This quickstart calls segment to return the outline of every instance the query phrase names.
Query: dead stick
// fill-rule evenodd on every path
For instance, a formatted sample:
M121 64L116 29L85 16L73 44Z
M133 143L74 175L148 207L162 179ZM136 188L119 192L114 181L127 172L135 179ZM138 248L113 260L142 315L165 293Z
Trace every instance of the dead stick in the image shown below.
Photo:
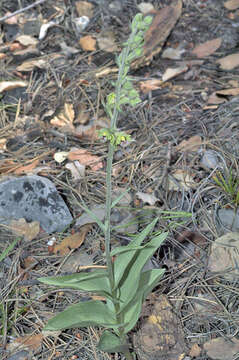
M0 22L2 22L14 16L30 9L33 7L37 6L37 5L41 4L47 0L39 0L34 3L26 7L16 11L12 13L1 18L0 17Z

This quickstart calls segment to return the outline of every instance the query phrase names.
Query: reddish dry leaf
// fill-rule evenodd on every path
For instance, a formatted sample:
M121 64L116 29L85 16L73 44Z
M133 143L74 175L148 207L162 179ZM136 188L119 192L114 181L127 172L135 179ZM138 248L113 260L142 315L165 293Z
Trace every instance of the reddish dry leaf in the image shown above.
M149 80L140 82L140 90L145 94L153 90L159 89L160 88L162 84L162 80L156 79L153 79Z
M232 54L218 60L215 62L219 64L221 69L224 70L231 70L239 66L239 53L234 53L236 54Z
M35 334L31 335L28 335L21 337L16 338L15 340L7 345L7 349L11 351L15 350L16 349L24 349L34 351L34 352L40 350L42 341L43 339L43 335L41 334Z
M228 0L230 1L226 1L224 4L224 7L228 9L229 10L235 10L239 8L239 0Z
M14 170L14 172L16 175L25 174L31 173L33 169L34 170L36 168L39 163L39 159L35 159L37 160L34 160L27 165L25 165L18 167Z
M11 221L9 226L13 232L20 236L24 236L24 238L26 241L30 241L34 239L38 234L40 230L40 225L38 221L34 221L29 223L25 222L27 221L23 218L20 219Z
M83 149L77 149L69 152L68 156L68 160L74 161L77 160L83 165L90 166L90 168L94 171L96 171L102 168L103 167L103 163L100 161L98 156L90 154L87 150Z
M81 46L84 51L95 51L96 49L96 39L89 35L82 37L79 41L80 46Z
M215 38L217 39L210 40L202 44L196 46L192 52L195 55L199 58L203 58L211 55L212 54L221 46L222 40L221 38Z
M183 140L181 143L177 145L176 150L179 151L184 151L182 152L189 151L197 151L200 147L202 144L202 140L200 136L196 135L194 136L193 136L187 140Z
M20 87L25 87L29 84L28 83L24 81L19 80L17 81L1 81L0 84L0 93L5 91L14 89Z
M72 235L66 237L60 244L55 246L53 252L56 254L62 255L63 256L68 254L71 250L71 249L75 249L80 247L84 241L87 234L90 230L92 226L93 225L87 224L80 228L80 231Z

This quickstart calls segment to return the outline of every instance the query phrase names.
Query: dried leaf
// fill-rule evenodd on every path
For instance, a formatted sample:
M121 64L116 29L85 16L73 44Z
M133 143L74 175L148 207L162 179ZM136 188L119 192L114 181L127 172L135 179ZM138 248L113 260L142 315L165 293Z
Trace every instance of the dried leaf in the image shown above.
M86 1L76 1L75 4L77 13L79 17L86 16L89 18L92 18L94 13L94 8L93 4L90 3Z
M216 90L216 94L223 95L227 96L227 95L231 96L229 95L234 96L238 96L239 94L239 86L238 88L234 88L224 89L217 91Z
M65 168L71 171L71 174L73 178L73 180L77 181L78 180L82 179L85 175L85 165L80 164L79 161L75 161L73 162L67 163L65 166Z
M73 122L74 120L75 114L73 106L73 104L66 103L65 102L63 111L62 111L56 116L52 119L50 121L51 124L58 127L65 127L71 129L69 130L74 130Z
M142 2L136 6L138 7L138 8L140 12L145 13L143 14L147 14L147 13L155 11L155 9L153 5L147 2Z
M43 40L45 37L49 28L57 25L56 24L56 23L52 21L51 22L43 24L40 29L39 38L39 40Z
M157 199L153 194L149 194L141 192L137 192L136 195L139 199L141 199L144 203L148 203L148 204L153 206L158 201L158 197Z
M29 223L28 224L24 218L22 218L18 220L12 220L9 225L12 231L18 235L23 236L26 241L30 241L34 239L38 234L40 230L40 225L38 221L34 221Z
M47 64L47 60L45 59L35 59L33 60L28 60L22 63L21 65L17 66L16 70L19 71L24 71L28 72L33 70L36 67L42 69L44 69L45 68Z
M202 144L202 140L200 136L196 135L194 136L193 136L187 140L183 140L182 142L177 145L176 150L179 151L185 152L186 151L198 151L200 147Z
M16 349L23 349L30 350L35 352L40 350L41 348L41 344L43 339L43 335L41 334L34 334L32 335L28 335L21 337L16 338L16 339L7 345L7 349L10 351L14 351Z
M102 33L98 38L97 40L99 48L104 51L107 52L112 52L114 53L118 51L119 49L117 45L116 44L115 38L113 32L109 31Z
M239 8L239 0L228 0L230 1L226 1L224 4L224 7L228 9L229 10L235 10Z
M182 65L177 68L170 68L166 69L166 70L162 77L163 82L168 81L170 79L175 78L173 77L177 76L182 73L186 72L188 70L188 66L186 65Z
M96 171L102 168L103 167L103 163L100 161L98 156L94 155L93 155L86 150L84 149L77 149L70 151L68 155L68 159L72 161L77 160L83 165L90 166L90 168L94 171Z
M29 35L21 35L17 37L16 40L17 41L22 45L26 46L30 46L31 45L36 46L38 44L38 40L33 37Z
M96 49L96 39L89 35L82 37L79 41L80 46L81 46L84 51L95 51Z
M201 351L201 350L200 346L196 343L194 344L193 344L189 352L189 356L192 358L196 358L200 355Z
M0 84L0 93L20 87L27 87L28 83L24 81L20 81L22 80L18 81L1 81Z
M216 61L216 63L220 64L220 68L223 70L231 70L239 66L239 53L235 53L227 56Z
M190 173L185 170L181 169L178 169L172 173L174 179L175 177L176 181L178 181L174 183L173 179L169 178L169 186L168 184L169 190L179 191L179 187L177 184L177 183L178 182L181 187L182 187L187 191L193 188L197 185L194 181Z
M216 38L212 40L210 40L202 44L196 46L192 52L192 54L196 55L199 58L203 58L209 56L215 52L221 46L222 40L221 38Z
M160 88L162 84L162 80L156 79L153 79L149 80L140 82L140 90L145 94L149 93L150 91L155 90Z
M36 159L34 160L27 165L25 165L18 167L14 170L14 174L19 175L24 174L28 174L32 172L37 166L38 165L40 160L38 159Z
M54 159L57 163L61 163L65 161L67 158L67 156L69 152L63 151L59 152L58 152L54 154Z
M87 234L90 230L92 226L88 224L83 226L80 229L80 231L72 235L66 237L60 244L55 246L54 248L54 252L55 254L59 254L63 256L68 254L71 250L71 249L75 249L80 247L84 241Z
M223 96L219 97L217 94L217 92L213 92L208 98L207 103L210 104L220 104L225 102L226 100L227 102L227 99L222 97ZM204 109L206 109L205 107Z

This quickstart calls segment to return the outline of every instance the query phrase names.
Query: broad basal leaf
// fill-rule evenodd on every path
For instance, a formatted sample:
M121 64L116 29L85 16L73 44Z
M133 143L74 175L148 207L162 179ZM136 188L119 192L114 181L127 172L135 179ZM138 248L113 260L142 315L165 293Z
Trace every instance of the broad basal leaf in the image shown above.
M136 253L131 263L129 268L127 268L122 277L120 283L119 281L118 287L119 287L117 291L120 302L120 310L121 312L133 298L138 290L139 285L141 277L141 273L143 268L145 264L152 256L155 252L160 246L167 236L167 233L163 233L153 238L150 242L146 244L144 248L136 252ZM125 254L120 254L119 257L123 256Z
M110 292L110 288L109 283L107 272L106 270L96 270L90 273L82 272L69 275L53 277L43 277L39 279L39 281L46 284L51 285L69 288L79 290L91 292L95 292L95 293L107 296Z
M132 248L140 246L143 241L147 236L153 229L158 219L156 218L140 233L139 233L133 241L127 246L125 246L125 248L130 250L130 251L120 254L117 256L114 262L114 271L115 283L115 287L116 289L125 271L129 266L136 253L139 250L132 250Z
M128 345L125 343L121 343L121 339L116 335L111 332L106 330L102 335L100 338L100 340L97 347L99 348L99 350L111 353L114 352L123 352L128 349Z
M97 300L95 301L91 301L81 302L77 304L71 306L48 321L47 325L42 329L45 331L47 330L52 331L66 329L71 328L93 326L102 326L110 328L116 328L118 327L115 316L109 309L107 305L102 302Z
M124 327L124 333L127 334L135 325L140 315L142 307L142 304L146 297L159 282L160 278L164 275L164 269L154 269L142 273L141 276L137 293L136 293L134 298L122 312L123 320L126 325Z

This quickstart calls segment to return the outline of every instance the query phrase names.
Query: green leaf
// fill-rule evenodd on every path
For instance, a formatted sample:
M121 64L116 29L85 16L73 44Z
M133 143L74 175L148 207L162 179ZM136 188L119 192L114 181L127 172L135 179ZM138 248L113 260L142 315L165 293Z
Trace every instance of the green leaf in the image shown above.
M110 296L110 287L108 278L108 274L106 270L95 270L90 273L82 272L69 275L52 277L43 277L39 279L39 281L46 284L51 285L68 288L84 291L91 292L102 295L106 296Z
M116 328L119 326L116 321L114 314L109 309L107 305L100 301L91 301L81 302L77 304L71 306L48 321L47 325L43 329L51 331L66 329L71 328L93 326L102 326L110 328Z
M141 275L137 293L136 293L135 297L122 312L123 317L125 325L124 328L124 334L126 334L134 327L137 322L141 312L142 306L143 301L145 300L147 296L152 290L159 282L164 273L165 269L153 269L142 273Z
M111 332L106 330L102 335L100 338L100 340L97 347L99 348L99 350L111 353L114 352L123 352L128 349L128 345L126 343L122 343L120 338L116 335Z
M119 246L112 250L111 252L111 256L116 256L116 255L130 251L143 249L146 246L144 245L142 246L138 246L130 248L129 248L126 246Z
M116 289L122 277L135 255L137 251L138 250L134 250L118 255L120 256L117 256L114 262L114 269L115 283L115 287ZM140 245L143 241L153 229L158 220L156 217L141 233L140 232L132 242L124 248L131 249Z
M3 259L4 261L4 258L8 256L8 255L14 248L17 243L17 242L21 240L21 237L18 237L0 254L0 263Z
M144 248L136 252L135 257L132 261L130 265L126 270L118 286L117 292L119 293L118 297L120 301L120 312L125 308L134 297L138 290L140 280L141 276L141 272L146 262L149 260L165 239L169 233L163 233L153 238L149 243L144 246ZM118 255L118 257L125 256L124 255Z

